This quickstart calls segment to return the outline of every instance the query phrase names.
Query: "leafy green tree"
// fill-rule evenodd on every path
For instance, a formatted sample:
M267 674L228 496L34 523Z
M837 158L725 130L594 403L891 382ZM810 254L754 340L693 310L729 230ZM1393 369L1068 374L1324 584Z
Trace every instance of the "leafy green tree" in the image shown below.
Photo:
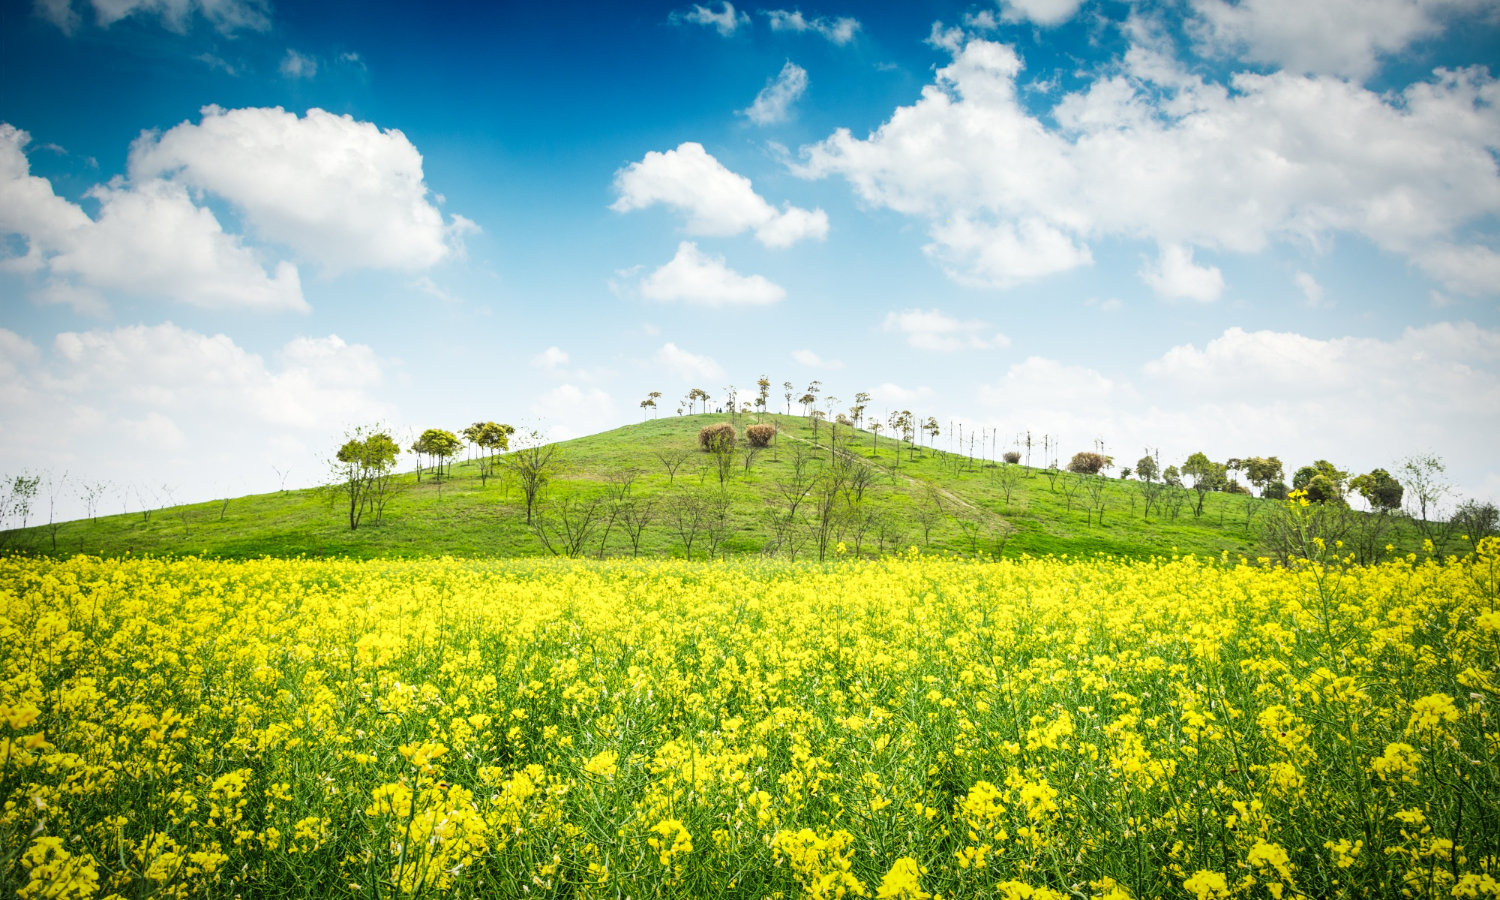
M334 479L333 486L346 502L350 529L356 531L367 512L373 512L378 523L392 491L393 476L400 447L386 431L370 427L361 427L346 435L347 440L336 453L329 466Z
M1369 473L1355 477L1350 483L1350 489L1359 494L1376 512L1388 512L1401 508L1404 492L1403 486L1385 470L1377 468Z
M1190 477L1193 481L1192 488L1197 496L1194 511L1195 518L1201 516L1207 493L1215 491L1221 491L1227 486L1227 468L1225 464L1214 462L1201 452L1196 452L1187 459L1181 469L1183 475Z
M477 423L465 432L471 444L483 450L480 469L482 485L487 484L487 480L495 471L501 454L509 449L509 437L516 432L512 425L491 422Z
M1343 500L1348 473L1339 469L1327 460L1317 460L1313 465L1300 467L1294 474L1292 486L1293 490L1311 491L1310 486L1315 478L1321 476L1326 480L1316 488L1319 495L1329 499ZM1310 492L1308 499L1313 502L1323 502L1314 500Z
M1144 482L1154 482L1161 475L1157 461L1148 453L1140 459L1134 467L1137 478Z
M1161 475L1165 484L1174 487L1183 487L1182 474L1176 465L1168 465Z
M1242 461L1242 469L1246 475L1246 479L1253 485L1260 489L1263 497L1269 496L1265 493L1270 484L1280 482L1284 479L1283 464L1276 456L1269 457L1252 457Z
M435 469L440 483L445 469L451 459L461 451L464 442L456 435L448 430L434 428L423 431L415 446L419 445L423 448L420 452L433 457L436 461Z

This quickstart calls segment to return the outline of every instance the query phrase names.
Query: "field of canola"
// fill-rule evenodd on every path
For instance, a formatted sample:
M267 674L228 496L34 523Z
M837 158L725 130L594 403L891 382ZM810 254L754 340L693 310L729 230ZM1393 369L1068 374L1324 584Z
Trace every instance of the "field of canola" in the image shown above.
M150 897L1006 897L1477 897L1500 893L1500 561L1493 541L1474 559L1443 564L1411 557L1371 568L1279 570L1223 559L966 561L920 556L831 564L430 560L409 562L0 559L0 895L23 898Z

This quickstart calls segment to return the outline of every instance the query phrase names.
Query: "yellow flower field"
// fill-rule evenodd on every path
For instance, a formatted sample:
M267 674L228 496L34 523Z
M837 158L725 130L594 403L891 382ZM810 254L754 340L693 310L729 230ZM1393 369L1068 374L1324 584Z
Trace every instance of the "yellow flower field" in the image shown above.
M1466 561L1399 560L1375 567L1276 569L1232 559L966 561L918 556L827 564L432 560L417 562L0 559L0 893L22 897L802 897L1479 897L1500 895L1500 549L1492 542Z

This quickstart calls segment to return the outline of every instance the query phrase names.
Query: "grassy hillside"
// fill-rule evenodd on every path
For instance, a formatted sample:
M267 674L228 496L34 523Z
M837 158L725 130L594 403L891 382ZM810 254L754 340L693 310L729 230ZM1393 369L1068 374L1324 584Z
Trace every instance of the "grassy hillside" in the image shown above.
M1009 475L1001 467L903 444L898 464L895 442L856 430L847 446L873 477L859 504L869 523L862 536L851 526L841 527L834 538L867 555L914 544L935 551L1017 554L1107 553L1135 558L1182 552L1258 555L1256 521L1274 502L1210 493L1200 516L1193 515L1191 493L1176 515L1154 509L1148 521L1136 482L1049 474L1017 465ZM315 555L364 558L442 555L516 557L549 553L526 523L524 497L511 476L482 481L478 464L457 461L441 483L430 476L401 475L401 493L389 506L382 522L351 531L335 497L323 489L296 490L66 523L55 530L56 554L198 554L227 557ZM567 466L545 493L549 504L608 496L625 472L636 474L627 496L655 508L655 519L642 532L640 554L683 556L685 543L668 512L676 497L719 495L719 482L707 454L695 450L698 429L727 417L709 414L657 419L562 443ZM827 424L815 436L806 418L768 415L782 429L775 449L760 452L747 470L741 457L724 487L729 522L720 551L733 555L763 553L777 535L772 519L786 508L779 498L800 450L814 474L829 464ZM54 553L54 534L42 527L8 535L8 548ZM604 545L606 555L630 555L631 543L617 520ZM672 477L657 454L693 451ZM706 556L706 539L700 534L692 546L695 559ZM588 541L589 555L598 554L603 526ZM1097 488L1102 517L1089 496L1091 483ZM809 542L798 555L817 555L816 543ZM803 507L815 514L813 497Z

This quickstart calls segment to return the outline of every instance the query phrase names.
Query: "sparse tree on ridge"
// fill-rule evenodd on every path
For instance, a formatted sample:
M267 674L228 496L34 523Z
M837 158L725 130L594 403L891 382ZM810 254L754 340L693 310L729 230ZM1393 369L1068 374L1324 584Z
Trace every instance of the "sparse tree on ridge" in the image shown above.
M1243 469L1249 482L1260 490L1262 497L1267 497L1267 491L1271 485L1280 482L1284 479L1283 465L1279 458L1273 456L1269 457L1252 457L1243 461Z
M1193 511L1195 517L1201 517L1207 493L1214 491L1221 491L1227 483L1227 470L1224 464L1213 462L1203 452L1196 452L1189 457L1182 467L1182 473L1193 479L1192 488L1198 496Z
M547 442L541 433L533 429L523 435L520 441L522 446L507 457L510 469L516 476L522 490L527 509L527 525L532 525L533 513L539 497L564 464L565 458L561 449L557 444Z
M757 381L757 393L755 404L759 411L759 416L764 416L768 411L768 401L771 384L768 378L763 374Z
M378 523L392 491L392 482L400 447L387 431L376 427L361 426L346 434L346 440L330 463L334 489L345 499L350 530L357 530L367 512L373 512Z
M794 393L794 387L792 382L788 381L783 383L784 395L786 402L786 414L791 415L791 406Z
M1350 488L1357 493L1377 512L1386 512L1401 509L1404 490L1401 484L1384 469L1377 468L1369 473L1355 477L1350 483Z

